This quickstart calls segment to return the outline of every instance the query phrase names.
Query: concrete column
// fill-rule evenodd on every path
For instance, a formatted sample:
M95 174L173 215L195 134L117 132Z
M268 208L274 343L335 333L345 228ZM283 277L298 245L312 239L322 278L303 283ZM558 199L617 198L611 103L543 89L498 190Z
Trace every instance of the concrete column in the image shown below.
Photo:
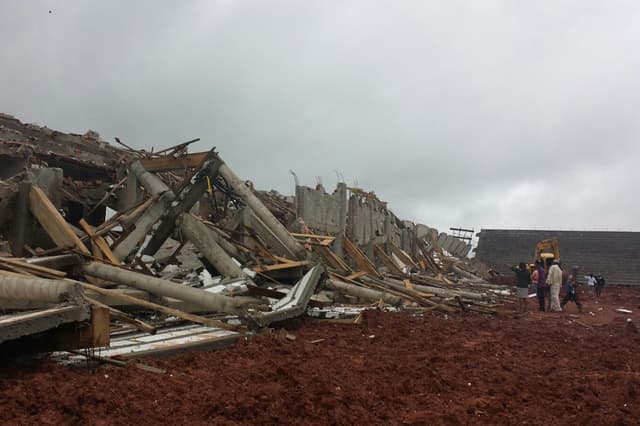
M391 214L387 214L384 219L384 226L383 224L384 230L383 243L389 243L393 241L392 234L393 229L391 217Z
M246 263L248 259L247 255L239 250L235 245L228 241L222 233L222 232L214 228L207 228L210 232L211 237L221 246L224 251L242 263Z
M10 230L10 240L12 255L19 257L24 255L25 250L24 248L25 244L32 245L33 233L35 225L35 219L32 215L29 209L29 195L32 185L29 181L19 182L13 225Z
M64 302L80 300L80 289L78 285L60 280L55 280L7 275L0 275L0 299L23 300L28 304L37 303L47 303L56 304Z
M396 306L399 306L402 302L402 298L394 295L371 289L360 287L356 285L332 279L327 279L325 282L325 286L330 289L351 296L373 301L377 301L381 299L386 303Z
M147 171L142 165L139 160L135 160L129 166L129 170L137 179L147 192L153 195L160 195L159 199L142 215L136 223L133 231L122 241L118 245L113 251L115 257L122 261L134 251L142 240L148 233L156 222L163 216L175 198L175 194L170 189L159 177L154 174Z
M425 293L430 293L442 297L448 298L457 296L463 298L463 299L476 300L480 301L489 299L488 295L483 293L468 292L461 290L449 290L437 287L428 286L419 284L412 284L414 290ZM404 283L395 279L386 278L385 282L400 289L404 287ZM365 280L369 278L364 278Z
M90 262L79 266L79 270L84 274L92 276L113 282L137 288L152 293L163 296L170 297L187 302L192 303L203 308L202 311L212 311L238 315L243 313L242 302L231 297L205 291L200 289L179 284L120 268L96 262Z
M138 181L135 175L130 171L128 173L127 179L123 188L119 190L118 201L118 211L126 211L132 208L137 205L141 197L141 191L139 190Z
M334 245L335 254L342 258L344 256L343 247L343 241L346 234L347 222L347 184L340 182L337 186L337 195L339 203L338 222L338 231Z
M156 222L164 215L168 205L174 200L173 193L169 191L162 194L162 196L137 220L134 230L112 251L115 257L122 261L138 247L138 245L148 233Z
M41 168L39 169L29 169L30 180L44 192L56 208L60 208L62 197L61 191L63 184L63 170L60 168Z
M244 183L226 164L222 164L219 169L218 172L242 199L253 211L277 236L288 248L298 259L304 259L308 256L306 250L290 235L288 231L271 213Z
M281 240L275 232L249 209L247 209L242 212L243 226L250 228L256 232L274 253L287 257L297 258L296 253L291 251L289 247L285 242Z
M135 160L129 164L129 170L138 180L143 187L152 195L157 195L171 190L157 175L146 170L139 160Z
M180 228L186 238L194 244L211 264L225 277L243 277L244 273L241 269L216 241L215 233L204 224L189 214L182 214L180 218L181 222Z

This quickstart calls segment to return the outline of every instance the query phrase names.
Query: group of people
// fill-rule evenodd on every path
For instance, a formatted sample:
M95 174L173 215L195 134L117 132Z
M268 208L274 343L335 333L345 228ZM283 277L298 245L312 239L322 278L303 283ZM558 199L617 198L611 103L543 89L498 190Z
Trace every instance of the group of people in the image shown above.
M584 277L586 281L589 294L592 295L595 291L596 296L600 296L602 294L602 290L605 285L605 280L601 274L596 276L591 273Z
M518 266L511 269L516 273L518 312L524 313L527 309L527 299L529 295L529 289L533 288L538 299L540 311L561 312L566 304L573 301L581 313L583 306L577 291L577 267L573 267L570 273L561 268L561 263L555 259L547 271L544 267L542 261L537 260L530 273L523 261ZM596 276L591 273L585 277L589 293L600 296L605 283L604 278L600 275ZM560 301L560 290L564 285L565 295Z

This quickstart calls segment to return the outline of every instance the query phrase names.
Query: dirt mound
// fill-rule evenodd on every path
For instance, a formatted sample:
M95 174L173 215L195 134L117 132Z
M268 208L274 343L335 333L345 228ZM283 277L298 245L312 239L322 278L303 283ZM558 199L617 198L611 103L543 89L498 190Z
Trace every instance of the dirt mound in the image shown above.
M144 361L167 370L167 374L154 374L133 368L101 367L96 372L67 368L46 360L30 367L11 365L0 368L0 421L9 424L290 424L541 424L639 424L640 336L623 316L532 313L519 318L508 312L493 317L477 314L411 316L407 314L370 311L360 325L341 325L303 319L288 327L295 340L287 339L281 334L259 336L222 351L191 353L168 359ZM606 307L607 312L639 294L625 289L618 297L611 293L597 303L587 300L589 306Z

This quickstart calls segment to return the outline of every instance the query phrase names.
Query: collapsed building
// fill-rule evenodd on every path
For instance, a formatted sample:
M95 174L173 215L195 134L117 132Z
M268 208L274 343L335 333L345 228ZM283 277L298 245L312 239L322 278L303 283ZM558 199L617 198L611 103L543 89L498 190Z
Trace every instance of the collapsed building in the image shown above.
M101 359L132 357L223 345L287 319L302 315L357 321L361 310L371 306L419 310L472 311L490 313L509 292L480 278L466 257L470 250L468 242L429 227L398 218L376 194L339 183L334 193L297 184L294 197L254 189L253 184L238 177L215 150L191 153L187 150L197 139L155 152L135 149L118 140L119 147L105 142L92 130L82 135L61 133L0 114L0 234L2 238L0 260L0 351L8 353L101 348Z

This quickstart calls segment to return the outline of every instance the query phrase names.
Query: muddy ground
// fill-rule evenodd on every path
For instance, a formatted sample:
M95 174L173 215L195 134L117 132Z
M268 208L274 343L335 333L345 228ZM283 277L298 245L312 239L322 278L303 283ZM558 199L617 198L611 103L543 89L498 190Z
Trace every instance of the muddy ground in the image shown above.
M573 305L562 314L532 312L520 318L510 313L508 305L499 315L468 314L412 316L404 313L368 312L360 325L339 325L307 319L289 325L289 332L297 337L292 341L280 335L261 336L215 352L190 353L168 359L144 360L148 364L168 370L164 375L127 368L104 366L93 372L83 369L71 369L45 361L30 366L7 364L0 367L0 424L13 424L358 424L640 424L640 335L635 324L640 323L640 290L608 288L602 299L586 298L586 313L579 314ZM613 308L624 307L634 311L632 315L614 313Z

